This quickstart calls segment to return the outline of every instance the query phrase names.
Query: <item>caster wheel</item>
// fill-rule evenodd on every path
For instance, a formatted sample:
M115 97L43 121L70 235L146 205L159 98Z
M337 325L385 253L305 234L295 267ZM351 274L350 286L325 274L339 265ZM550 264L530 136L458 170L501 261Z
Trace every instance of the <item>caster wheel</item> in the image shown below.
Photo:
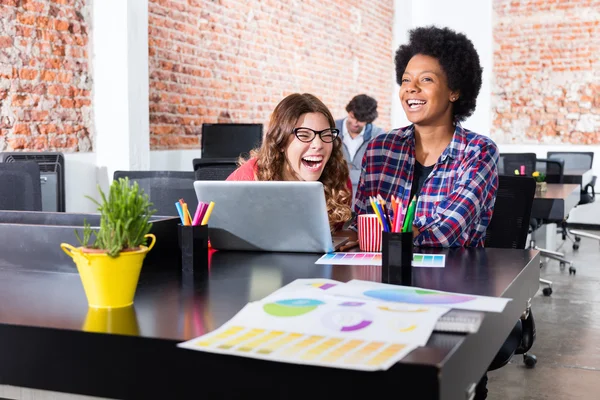
M569 272L570 276L571 274L575 275L576 273L576 268L572 266L570 266L569 268Z
M527 368L534 368L537 363L537 359L535 355L524 354L523 357L524 364L525 364Z
M542 290L544 296L549 296L551 295L553 291L551 287L547 287Z
M576 242L580 242L581 241L581 237L579 237L575 236L575 240Z
M560 262L559 265L559 267L561 271L565 269L566 264L564 262Z
M574 243L572 247L574 251L575 250L578 250L580 246L578 245L580 244Z
M540 268L543 268L544 266L544 262L540 261Z

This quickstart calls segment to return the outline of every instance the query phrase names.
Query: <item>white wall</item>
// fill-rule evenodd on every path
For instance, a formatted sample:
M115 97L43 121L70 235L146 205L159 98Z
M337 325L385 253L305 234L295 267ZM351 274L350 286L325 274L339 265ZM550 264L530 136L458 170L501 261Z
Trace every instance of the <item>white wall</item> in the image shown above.
M168 150L150 151L150 170L159 170L182 171L193 171L193 159L202 157L200 149L194 149L192 150Z
M434 25L441 27L447 27L465 34L473 43L479 55L481 64L483 68L483 82L477 101L477 107L473 115L464 122L463 126L478 133L489 135L491 124L491 85L493 62L492 13L492 0L395 0L394 41L394 55L399 45L408 42L408 31L413 28ZM392 106L392 126L397 127L408 125L409 123L405 116L398 99L399 86L396 84Z

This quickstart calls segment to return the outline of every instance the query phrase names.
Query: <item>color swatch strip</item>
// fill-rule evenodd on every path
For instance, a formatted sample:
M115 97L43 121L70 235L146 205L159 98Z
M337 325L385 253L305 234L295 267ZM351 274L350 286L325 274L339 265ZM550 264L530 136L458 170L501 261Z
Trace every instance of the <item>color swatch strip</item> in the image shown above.
M315 262L315 264L338 265L347 265L378 266L382 266L382 253L349 252L347 253L339 252L341 253L328 253L324 255ZM445 254L429 254L413 253L413 267L420 267L443 268L445 265Z
M239 326L229 326L203 336L200 340L194 340L180 344L179 346L197 350L264 359L282 362L305 364L364 370L378 370L387 369L402 358L417 346L409 347L402 344L394 344L377 341L310 335L300 333L269 330Z

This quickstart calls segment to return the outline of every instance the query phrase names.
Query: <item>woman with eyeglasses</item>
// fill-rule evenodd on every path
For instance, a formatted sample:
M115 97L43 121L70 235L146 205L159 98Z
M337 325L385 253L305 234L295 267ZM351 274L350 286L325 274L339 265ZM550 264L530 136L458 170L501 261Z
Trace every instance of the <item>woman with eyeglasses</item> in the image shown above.
M351 209L352 187L349 178L349 171L343 156L339 132L335 127L335 121L328 108L316 96L296 93L285 97L276 107L271 117L268 130L264 138L261 147L250 152L250 159L241 161L241 166L229 176L227 180L236 181L319 181L323 183L330 225L333 231L341 229L346 221L352 219Z

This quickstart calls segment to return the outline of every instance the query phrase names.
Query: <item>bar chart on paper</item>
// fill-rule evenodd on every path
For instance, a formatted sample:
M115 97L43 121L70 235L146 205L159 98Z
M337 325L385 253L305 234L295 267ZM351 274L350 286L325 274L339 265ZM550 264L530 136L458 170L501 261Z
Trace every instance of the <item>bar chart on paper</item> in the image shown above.
M317 260L315 264L338 265L345 265L382 266L382 253L376 252L371 253L367 252L341 252L337 253L327 253ZM441 268L445 267L445 254L428 254L414 253L412 263L413 267L422 267Z
M227 324L219 329L203 337L180 344L179 346L189 349L297 364L306 364L331 367L372 371L388 369L392 365L411 351L417 346L412 345L329 336L308 334L289 331L247 327L233 324Z

